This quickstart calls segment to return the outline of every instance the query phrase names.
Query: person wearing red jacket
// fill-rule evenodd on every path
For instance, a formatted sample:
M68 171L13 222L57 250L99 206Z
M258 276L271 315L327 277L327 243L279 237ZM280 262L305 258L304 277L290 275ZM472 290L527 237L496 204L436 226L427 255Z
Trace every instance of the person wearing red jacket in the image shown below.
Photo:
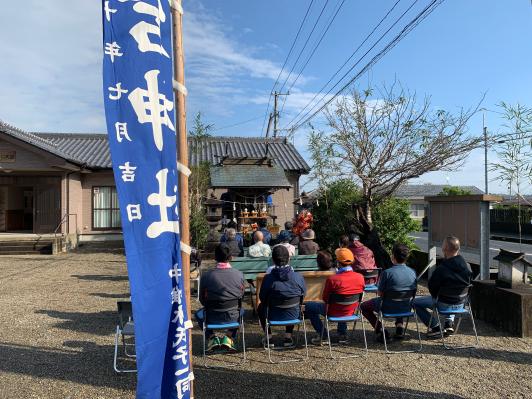
M364 279L362 275L353 271L351 267L355 260L352 252L346 248L340 248L336 250L337 269L336 274L328 277L325 283L322 296L323 302L309 302L305 303L305 316L310 319L312 325L319 335L313 338L311 342L317 345L321 345L327 334L320 316L324 316L326 311L326 305L331 294L348 295L353 295L362 293L365 286ZM340 317L353 315L357 308L357 304L347 305L331 304L327 311L328 315ZM338 324L338 330L339 342L346 342L347 324L342 322Z

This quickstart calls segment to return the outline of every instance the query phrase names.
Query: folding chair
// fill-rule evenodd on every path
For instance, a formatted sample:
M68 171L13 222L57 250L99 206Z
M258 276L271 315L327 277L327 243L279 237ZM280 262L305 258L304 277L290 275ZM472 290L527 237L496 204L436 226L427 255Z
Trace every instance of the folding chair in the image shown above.
M136 369L119 369L117 364L119 340L121 338L123 350L126 357L132 358L136 358L136 355L128 352L127 347L134 347L134 343L130 343L126 342L127 337L133 341L135 336L131 301L118 301L117 306L119 322L116 328L114 344L114 359L113 366L116 373L127 373L136 372Z
M479 341L470 302L469 292L472 286L473 285L467 285L469 286L445 287L441 288L432 309L432 314L429 323L430 327L433 316L437 317L438 323L441 327L441 316L449 316L453 315L458 316L458 321L456 324L455 334L458 332L460 324L464 315L469 315L472 324L472 328L475 336L476 345L450 346L446 344L443 330L440 326L440 330L443 347L448 350L476 348L479 347ZM451 310L441 309L438 302L445 303L463 304L463 308L458 310Z
M206 350L206 330L223 330L239 328L241 332L241 341L243 356L239 362L222 362L227 366L236 366L242 364L246 361L246 357L245 334L244 321L242 309L242 299L223 302L207 303L203 310L204 313L202 335L203 349L203 359L204 367L209 368L207 363L208 357ZM234 322L213 323L209 324L207 317L208 312L226 312L231 310L238 310L239 316L238 321Z
M299 297L285 298L277 298L269 297L266 309L266 343L268 355L270 363L283 363L296 362L308 360L309 355L308 350L308 346L304 314L302 310L304 296ZM303 331L305 346L306 356L276 361L273 360L271 355L272 349L270 346L269 331L271 326L287 326L290 325L297 325L297 332L299 333L301 324L303 327ZM297 307L299 312L300 318L288 320L274 320L269 317L269 313L270 309L274 308L286 310ZM280 349L285 351L285 348Z
M364 290L365 293L377 293L378 289L377 283L381 270L381 268L376 268L372 269L367 269L357 270L358 273L362 274L366 283L365 287ZM375 282L367 284L367 282L371 280L375 280Z
M381 304L378 316L381 327L384 340L385 350L387 354L398 353L410 353L422 351L422 344L417 315L413 303L416 293L416 289L405 291L394 291L384 292L381 300ZM415 319L419 345L418 349L411 350L393 351L388 350L384 324L384 319L397 318L404 318L405 316L407 320L404 328L405 334L407 330L410 317L414 317Z
M357 321L361 321L362 325L362 329L365 347L365 351L364 355L367 357L368 349L363 317L360 314L360 303L362 303L363 293L350 295L331 294L327 303L325 313L325 324L327 331L327 340L328 342L330 355L332 359L338 359L358 357L360 355L355 354L340 356L333 356L332 345L330 335L330 331L329 322L353 322L353 334L355 330ZM357 304L357 309L353 315L340 317L332 316L328 316L328 308L331 304L346 305L344 306ZM323 336L323 330L320 335Z

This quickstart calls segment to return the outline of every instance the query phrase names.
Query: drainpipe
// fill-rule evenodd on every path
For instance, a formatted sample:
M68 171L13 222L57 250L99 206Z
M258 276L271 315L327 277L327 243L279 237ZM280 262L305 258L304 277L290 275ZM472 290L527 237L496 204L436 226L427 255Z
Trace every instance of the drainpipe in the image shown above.
M70 213L69 192L69 188L70 184L69 183L70 181L69 176L74 173L81 172L85 168L87 164L85 163L81 165L80 165L79 169L80 170L67 172L65 176L66 180L66 207L67 221L68 219L67 226L67 235L69 232L69 218ZM77 230L76 231L76 236L77 234Z

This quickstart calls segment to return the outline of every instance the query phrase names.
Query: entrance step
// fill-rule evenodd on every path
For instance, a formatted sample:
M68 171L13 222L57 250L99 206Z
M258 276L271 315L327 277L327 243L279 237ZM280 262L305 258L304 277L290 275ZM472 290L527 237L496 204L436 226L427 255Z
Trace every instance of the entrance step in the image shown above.
M0 239L0 255L24 255L47 254L55 254L63 251L64 246L64 242L63 238L49 238L45 239L39 238L32 239L24 238L17 240L12 237L6 240Z

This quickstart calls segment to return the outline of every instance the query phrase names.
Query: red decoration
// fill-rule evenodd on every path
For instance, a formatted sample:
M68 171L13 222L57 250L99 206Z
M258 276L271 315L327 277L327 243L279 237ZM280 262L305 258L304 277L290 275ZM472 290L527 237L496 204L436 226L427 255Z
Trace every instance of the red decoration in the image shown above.
M311 212L305 209L306 210L303 210L298 214L296 222L294 227L293 228L293 233L299 236L302 232L312 227L313 219Z

